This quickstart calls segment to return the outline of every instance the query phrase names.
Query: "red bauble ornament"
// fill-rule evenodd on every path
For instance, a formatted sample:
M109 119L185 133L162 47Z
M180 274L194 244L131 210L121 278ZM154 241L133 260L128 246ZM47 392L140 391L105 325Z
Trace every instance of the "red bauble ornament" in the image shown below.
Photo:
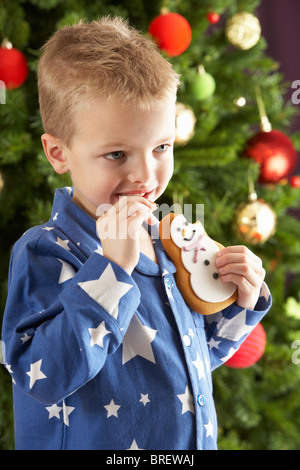
M257 325L246 339L242 344L235 354L225 363L227 367L234 368L247 368L251 366L257 362L262 356L265 350L266 342L266 334L264 328L259 322Z
M17 49L14 48L0 47L0 78L5 84L7 89L17 88L22 85L25 81L27 77L28 73L28 68L25 56Z
M191 41L192 35L192 30L187 20L182 15L175 13L166 13L158 16L151 22L148 31L157 43L160 49L165 51L170 56L177 56L184 52L188 47Z
M297 153L290 139L283 133L277 130L272 130L269 132L260 132L251 138L248 142L245 151L245 155L249 158L256 160L260 165L259 183L277 183L281 180L289 175L295 168L297 161Z
M220 15L212 11L208 12L206 16L208 21L212 24L216 24L219 20L220 19Z
M294 188L299 188L300 186L300 176L299 176L296 175L291 177L289 183L290 181L290 186Z

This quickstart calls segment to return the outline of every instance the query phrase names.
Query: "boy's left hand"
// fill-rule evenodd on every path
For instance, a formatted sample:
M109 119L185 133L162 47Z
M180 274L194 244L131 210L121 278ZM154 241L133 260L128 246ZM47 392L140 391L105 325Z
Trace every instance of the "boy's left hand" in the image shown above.
M224 282L232 282L238 286L238 298L236 302L239 306L253 310L258 300L262 284L266 273L262 265L261 259L244 246L236 245L238 246L229 246L219 251L216 260L216 265L220 275L220 279Z

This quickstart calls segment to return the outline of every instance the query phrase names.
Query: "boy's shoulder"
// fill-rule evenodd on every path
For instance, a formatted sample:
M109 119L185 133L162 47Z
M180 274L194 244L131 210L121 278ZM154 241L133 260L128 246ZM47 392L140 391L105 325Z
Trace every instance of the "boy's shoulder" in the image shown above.
M63 235L63 228L60 227L61 223L58 223L58 211L65 212L63 209L69 204L73 202L70 196L72 188L58 188L55 192L51 216L48 221L47 221L42 224L34 226L25 231L15 243L13 249L14 252L22 251L25 247L34 250L40 242L56 241L58 237ZM60 213L60 221L62 217ZM62 219L65 219L64 215Z
M24 253L24 250L34 252L41 241L45 241L47 243L55 242L58 235L58 226L57 228L51 219L43 225L39 225L29 228L15 243L12 252L14 256Z

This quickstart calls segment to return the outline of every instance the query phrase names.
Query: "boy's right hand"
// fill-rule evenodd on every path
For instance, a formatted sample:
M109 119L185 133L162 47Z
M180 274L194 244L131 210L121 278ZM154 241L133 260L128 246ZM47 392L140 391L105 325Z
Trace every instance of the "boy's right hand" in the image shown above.
M155 222L151 213L155 209L156 205L145 198L140 196L122 196L114 206L110 207L108 211L103 215L99 217L96 223L97 232L102 244L103 255L119 265L130 274L131 274L138 262L140 254L140 229L144 221L151 225Z

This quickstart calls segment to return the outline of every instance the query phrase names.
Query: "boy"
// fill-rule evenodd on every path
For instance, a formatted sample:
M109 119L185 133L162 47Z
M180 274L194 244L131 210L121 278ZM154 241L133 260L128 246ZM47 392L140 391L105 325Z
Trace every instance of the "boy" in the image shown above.
M73 187L56 191L51 219L45 225L28 230L15 245L11 258L8 296L3 327L3 338L6 349L6 364L12 375L14 387L15 442L18 449L216 449L217 424L212 394L211 370L224 363L270 308L270 296L263 281L265 273L260 260L244 247L227 247L218 259L218 268L224 282L234 281L239 289L237 303L221 312L205 318L187 308L174 282L175 267L167 257L155 232L158 223L153 217L154 201L164 192L173 171L173 144L175 137L175 105L178 76L150 42L120 19L103 18L99 21L64 28L56 33L44 47L38 74L41 113L45 131L42 142L47 157L57 173L70 172ZM148 231L149 225L155 239L154 245Z

